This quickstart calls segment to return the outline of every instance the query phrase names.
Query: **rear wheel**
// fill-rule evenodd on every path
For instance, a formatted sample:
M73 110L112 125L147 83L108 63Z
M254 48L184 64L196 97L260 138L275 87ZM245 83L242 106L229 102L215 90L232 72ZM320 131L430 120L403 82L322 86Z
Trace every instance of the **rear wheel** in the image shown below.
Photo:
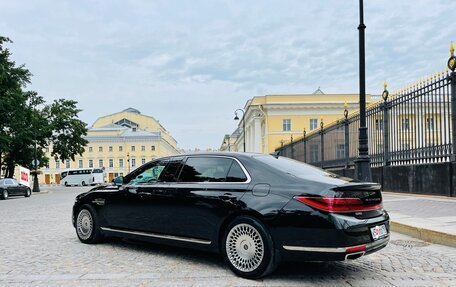
M92 244L96 243L100 241L102 237L101 233L99 229L98 220L96 213L92 207L88 205L83 205L77 214L76 221L76 232L78 237L81 242L88 244Z
M252 279L260 278L272 272L275 266L274 261L274 251L272 239L267 229L261 222L254 218L243 216L237 218L229 224L225 234L222 247L225 260L233 272L242 277Z
M1 199L6 200L7 199L9 195L7 190L3 190L2 194Z
M25 197L30 197L31 196L31 192L30 188L27 188L26 192Z

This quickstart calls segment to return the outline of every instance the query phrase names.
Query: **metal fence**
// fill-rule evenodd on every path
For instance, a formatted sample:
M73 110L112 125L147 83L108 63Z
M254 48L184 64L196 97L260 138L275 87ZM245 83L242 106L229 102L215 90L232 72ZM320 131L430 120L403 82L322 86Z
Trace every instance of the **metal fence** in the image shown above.
M456 160L455 140L454 131L456 124L456 74L453 68L451 73L445 72L436 74L393 95L389 95L385 85L381 100L369 106L366 110L366 117L368 132L371 166L406 165L452 161ZM358 142L360 121L358 112L349 115L346 108L342 119L328 125L320 124L320 128L307 135L305 131L302 138L294 142L291 137L291 142L276 150L281 155L324 168L347 168L353 166L358 154Z

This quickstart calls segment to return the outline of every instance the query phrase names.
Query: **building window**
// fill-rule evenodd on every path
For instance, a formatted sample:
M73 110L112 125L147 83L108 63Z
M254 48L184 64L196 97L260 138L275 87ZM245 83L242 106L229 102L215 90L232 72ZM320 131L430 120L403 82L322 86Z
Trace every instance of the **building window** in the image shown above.
M145 151L145 146L141 146L141 151Z
M120 151L118 152L122 152L123 150L123 146L119 146L118 150Z
M114 167L113 163L113 159L109 159L109 168L113 168Z
M60 161L59 160L55 160L55 168L58 169L60 168Z
M336 155L337 159L341 159L345 157L345 144L337 144L336 147Z
M135 146L131 146L131 151L135 151Z
M155 145L152 145L151 147L151 151L155 151Z
M89 160L89 168L93 168L93 160Z
M109 152L112 152L113 151L113 147L111 146L109 146Z
M136 165L136 161L135 158L131 158L131 166L133 169Z
M78 162L78 166L79 168L83 168L83 161L81 158Z
M70 161L68 160L66 160L65 164L66 162L66 168L69 169L70 167Z
M291 119L283 119L283 131L291 131Z
M317 128L318 126L318 119L310 119L310 130L313 130Z
M146 159L144 158L141 159L141 163L143 166L146 162Z
M99 152L102 152L103 151L103 147L99 146L101 147L98 147Z
M91 147L89 147L89 152L92 152L93 150L93 148Z
M123 168L123 159L121 158L118 160L119 168Z
M407 131L410 130L410 123L409 118L402 118L402 130L403 130Z
M434 130L434 119L433 117L429 117L427 118L426 119L426 129L429 130Z
M98 163L99 168L102 168L103 166L103 159L99 159L99 165Z

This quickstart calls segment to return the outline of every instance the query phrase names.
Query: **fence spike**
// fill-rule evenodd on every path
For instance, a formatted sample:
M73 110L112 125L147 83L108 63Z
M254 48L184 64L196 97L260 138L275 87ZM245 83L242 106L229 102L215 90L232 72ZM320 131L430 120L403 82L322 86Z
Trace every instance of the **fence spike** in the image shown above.
M454 50L455 50L453 42L451 40L450 49L450 55L453 56L454 56Z

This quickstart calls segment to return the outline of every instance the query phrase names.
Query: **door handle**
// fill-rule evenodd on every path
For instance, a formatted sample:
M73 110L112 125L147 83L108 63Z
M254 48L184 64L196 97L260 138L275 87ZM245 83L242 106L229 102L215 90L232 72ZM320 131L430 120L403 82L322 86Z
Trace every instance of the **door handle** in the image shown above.
M138 192L138 195L142 196L146 196L151 195L151 193L149 192L140 191L142 192Z
M228 200L234 197L232 195L231 193L225 193L221 196L219 197L223 200Z

